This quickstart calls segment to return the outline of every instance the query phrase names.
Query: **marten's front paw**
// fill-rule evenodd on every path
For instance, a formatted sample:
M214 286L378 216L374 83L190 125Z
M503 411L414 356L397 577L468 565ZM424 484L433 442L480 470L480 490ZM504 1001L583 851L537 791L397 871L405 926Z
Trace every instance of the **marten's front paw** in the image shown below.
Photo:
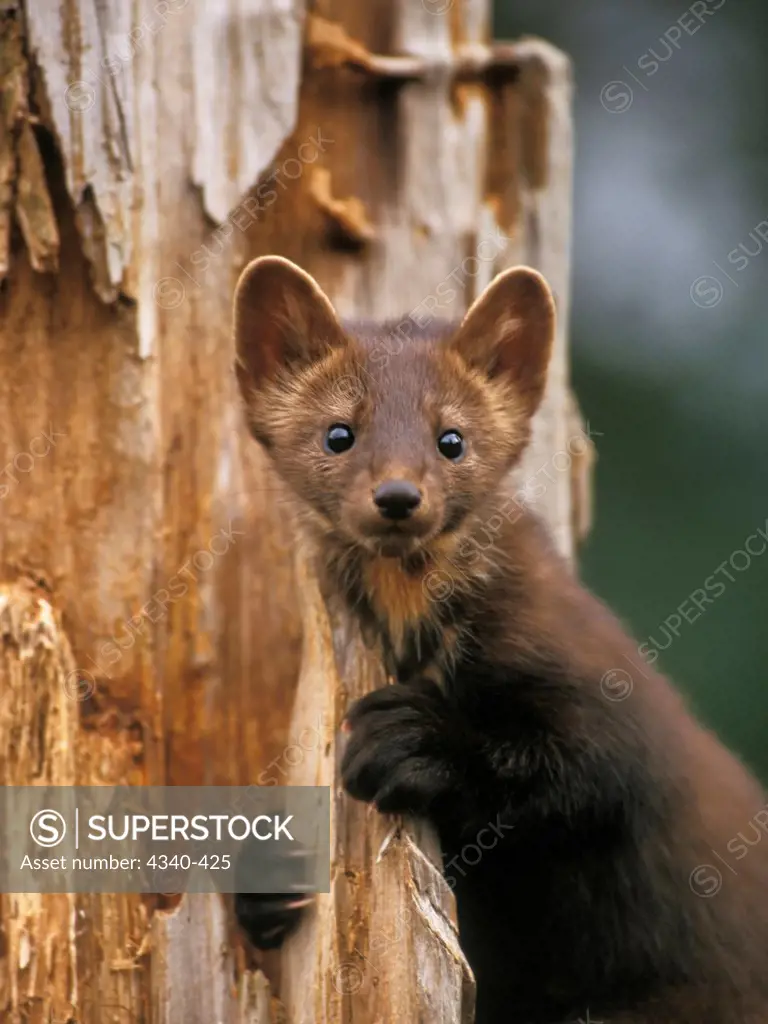
M295 929L301 920L304 910L313 900L312 895L292 894L261 894L239 893L235 895L235 910L238 922L255 946L261 949L269 949L278 948Z
M454 767L456 754L460 745L459 726L456 714L438 687L428 680L413 683L395 684L377 690L355 702L349 710L346 721L348 739L342 762L342 777L346 790L356 799L373 803L383 812L430 816L446 798L457 795L458 782Z
M303 890L309 888L307 866L310 859L309 851L297 843L286 849L277 848L273 843L264 844L252 837L244 843L235 865L235 879L238 891L235 896L235 911L239 923L254 945L261 949L278 948L300 922L305 908L313 902L314 898ZM268 881L271 887L285 889L283 893L262 893L255 891Z

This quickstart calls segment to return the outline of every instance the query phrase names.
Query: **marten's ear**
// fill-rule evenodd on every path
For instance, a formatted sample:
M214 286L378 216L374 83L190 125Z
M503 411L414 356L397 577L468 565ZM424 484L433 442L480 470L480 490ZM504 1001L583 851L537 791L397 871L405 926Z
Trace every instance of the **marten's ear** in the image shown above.
M344 341L343 332L329 299L311 276L287 259L277 256L266 256L254 260L243 270L236 288L234 300L234 335L236 354L235 368L241 390L246 401L281 370L289 370L312 363Z
M528 414L533 416L542 398L555 332L555 304L550 288L540 273L528 267L514 267L497 276L471 306L450 344L469 365L490 377L507 379L525 404Z

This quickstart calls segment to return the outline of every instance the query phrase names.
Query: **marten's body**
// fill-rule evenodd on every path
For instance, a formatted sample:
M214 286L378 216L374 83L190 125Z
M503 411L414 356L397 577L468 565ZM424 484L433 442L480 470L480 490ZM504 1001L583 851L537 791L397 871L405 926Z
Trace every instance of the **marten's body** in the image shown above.
M342 772L347 791L387 812L421 815L433 822L442 840L446 876L457 894L461 940L478 982L477 1024L558 1024L565 1021L622 1024L768 1024L768 817L759 788L732 756L695 723L664 679L647 666L615 618L577 582L535 518L503 494L503 480L527 443L530 419L541 398L553 331L552 301L542 280L530 270L514 270L496 281L457 328L414 339L393 354L388 329L348 336L313 281L285 262L270 258L246 269L236 300L238 371L252 429L296 493L305 528L315 544L324 582L349 603L399 681L353 704ZM239 915L257 943L271 941L291 924L287 907L241 896Z

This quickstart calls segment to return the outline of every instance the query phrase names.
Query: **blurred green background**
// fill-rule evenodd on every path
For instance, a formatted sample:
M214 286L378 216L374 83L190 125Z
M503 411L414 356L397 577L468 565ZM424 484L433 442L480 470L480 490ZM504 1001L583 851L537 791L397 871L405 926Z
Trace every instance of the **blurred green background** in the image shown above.
M580 0L496 0L496 37L542 36L569 53L574 63L577 154L574 227L573 378L579 402L597 437L596 522L580 561L584 580L620 614L639 641L665 648L657 665L670 675L700 716L768 782L768 554L728 558L768 522L768 60L768 6L764 0L707 0L687 7L662 0ZM697 611L688 598L713 575L725 588L709 586L715 602ZM685 602L677 637L662 625ZM766 545L759 537L749 542L754 553Z

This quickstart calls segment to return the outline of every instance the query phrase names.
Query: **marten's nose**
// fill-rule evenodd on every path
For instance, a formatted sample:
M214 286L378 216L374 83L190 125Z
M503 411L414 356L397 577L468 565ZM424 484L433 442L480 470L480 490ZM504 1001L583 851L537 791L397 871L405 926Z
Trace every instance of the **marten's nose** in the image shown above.
M411 514L421 503L421 493L415 485L405 480L390 480L381 484L374 493L373 499L383 517L396 520L408 518Z

